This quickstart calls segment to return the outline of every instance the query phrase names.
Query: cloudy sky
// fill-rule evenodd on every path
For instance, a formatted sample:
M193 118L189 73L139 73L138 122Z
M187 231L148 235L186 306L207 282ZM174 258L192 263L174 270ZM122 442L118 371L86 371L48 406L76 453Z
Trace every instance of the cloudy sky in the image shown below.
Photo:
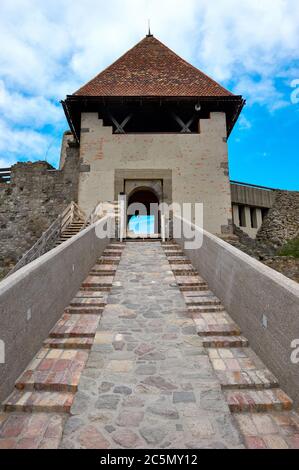
M247 99L247 105L229 141L231 179L270 186L299 190L299 0L58 0L0 0L0 167L8 166L18 161L46 159L56 166L59 158L61 133L68 127L59 101L74 91L141 39L146 33L147 18L151 18L153 34L180 55L236 93L241 94Z

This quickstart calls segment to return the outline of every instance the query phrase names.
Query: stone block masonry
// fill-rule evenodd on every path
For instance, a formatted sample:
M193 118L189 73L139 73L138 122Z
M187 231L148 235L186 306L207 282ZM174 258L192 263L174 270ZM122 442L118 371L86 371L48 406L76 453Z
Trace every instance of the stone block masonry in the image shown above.
M78 201L81 208L89 213L98 201L117 200L118 192L126 190L118 184L121 178L130 180L163 179L163 197L165 202L189 203L204 203L204 227L211 232L219 234L228 232L232 217L230 186L227 170L228 158L227 144L224 138L227 134L225 114L220 112L212 112L209 119L201 119L200 124L200 134L169 134L165 133L149 134L113 134L112 127L104 126L97 113L82 113L81 124L80 158L82 164L91 170L80 173L79 196Z
M18 163L12 167L10 184L0 182L0 229L1 233L0 244L0 278L2 268L4 276L7 267L14 265L19 258L31 247L71 201L77 201L79 172L78 168L79 162L79 151L73 144L66 149L67 156L62 170L56 170L46 162L42 161L34 163Z

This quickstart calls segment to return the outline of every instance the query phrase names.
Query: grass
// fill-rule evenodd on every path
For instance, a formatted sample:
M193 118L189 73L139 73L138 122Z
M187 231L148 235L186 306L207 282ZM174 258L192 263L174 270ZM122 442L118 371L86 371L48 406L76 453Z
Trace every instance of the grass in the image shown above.
M299 237L289 241L278 251L278 255L281 256L292 256L295 258L299 258Z

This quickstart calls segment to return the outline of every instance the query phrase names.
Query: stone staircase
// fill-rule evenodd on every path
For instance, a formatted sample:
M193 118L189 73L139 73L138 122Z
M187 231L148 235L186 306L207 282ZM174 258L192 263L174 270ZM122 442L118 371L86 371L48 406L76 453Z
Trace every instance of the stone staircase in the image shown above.
M292 411L293 405L292 401L280 387L276 378L261 361L249 346L249 341L242 334L241 330L228 314L218 298L209 289L208 285L196 272L178 244L171 241L163 244L164 250L186 303L189 316L194 320L198 336L202 339L202 345L206 349L211 363L221 385L222 390L230 410L234 414L247 448L299 448L299 416Z
M75 235L81 231L85 224L83 220L79 220L71 223L61 234L55 245L55 246L59 246L60 245L64 242L71 238Z
M90 276L84 281L80 290L65 310L61 318L56 324L45 341L42 348L16 382L14 391L3 404L3 412L0 416L0 448L56 448L60 441L64 421L71 408L80 378L81 373L88 359L89 352L94 342L96 330L106 303L108 294L111 289L116 266L119 261L124 246L118 243L111 243L103 253L91 271Z
M87 365L90 372L90 379L97 376L103 364L91 350L98 345L103 352L111 340L106 329L97 332L107 302L117 268L126 245L115 241L106 248L82 284L80 289L50 333L39 352L16 382L14 391L3 404L3 411L0 415L0 448L57 448L60 444L65 422L73 406L82 372ZM292 401L281 388L276 378L266 367L249 346L249 342L202 277L195 270L179 245L171 241L162 244L166 256L186 305L186 314L193 322L196 328L197 336L196 347L203 347L219 383L226 402L247 448L299 448L299 416L293 409ZM180 392L184 400L189 399L190 392ZM128 309L126 321L131 322L134 318ZM115 360L114 365L119 367L119 361ZM166 382L157 384L163 388ZM127 416L131 419L134 410Z

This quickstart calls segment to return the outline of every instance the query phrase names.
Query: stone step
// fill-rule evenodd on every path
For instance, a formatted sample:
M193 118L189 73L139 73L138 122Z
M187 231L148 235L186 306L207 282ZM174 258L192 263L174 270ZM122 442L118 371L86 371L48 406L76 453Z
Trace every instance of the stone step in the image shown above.
M114 248L116 249L105 249L102 255L105 256L116 256L121 257L122 253L123 250L121 250Z
M185 253L181 250L176 249L173 249L169 250L165 250L165 252L164 252L167 258L170 257L176 256L177 257L185 257Z
M185 275L189 275L193 276L198 274L196 270L194 269L192 265L184 264L180 264L182 265L170 265L170 268L175 276Z
M206 291L208 286L204 284L202 285L197 285L184 287L185 286L179 286L179 288L182 293L189 292L199 292Z
M109 288L109 290L112 286L112 284L113 276L95 275L97 276L91 275L86 278L86 279L82 284L81 291L83 289L82 288L91 291L95 289L100 290L104 288Z
M40 391L71 392L76 393L80 377L82 371L88 358L88 352L84 351L70 350L66 351L59 349L42 348L42 349L20 377L15 384L15 388L19 390L30 391Z
M70 306L65 309L65 313L76 315L80 314L83 315L90 314L99 315L103 313L104 307L99 307L89 306L83 307L85 306L78 306L76 307Z
M202 343L204 347L209 348L231 348L238 347L236 348L244 347L248 347L249 343L249 341L243 336L208 336L203 338Z
M84 314L82 315L78 314L74 315L67 313L65 313L52 330L50 334L50 338L60 338L83 337L89 337L93 338L95 334L98 324L100 318L99 315Z
M103 264L96 264L92 269L90 273L104 273L104 275L109 276L114 276L114 274L116 271L116 267L111 265L102 263ZM113 272L113 274L109 274L112 272Z
M23 391L15 390L5 402L4 400L3 407L4 411L13 412L46 412L69 413L74 400L75 394L68 392L50 392L28 391Z
M75 229L76 230L66 231L62 233L62 237L66 236L70 236L68 235L72 236L78 233L79 233L79 231Z
M274 411L275 412L259 413L250 413L240 414L236 413L234 417L244 437L245 444L247 449L299 449L299 415L293 411L284 411L280 412Z
M76 295L76 296L73 300L84 298L89 299L99 299L97 300L104 302L102 303L107 303L108 295L106 291L102 291L100 290L96 291L80 290ZM112 279L114 278L111 278L111 286L112 284ZM101 282L103 279L104 278L101 278Z
M274 389L272 390L259 390L255 391L251 390L226 391L224 392L230 411L234 413L247 412L262 412L292 410L293 401L280 389Z
M208 349L209 357L220 383L223 389L232 389L236 388L241 389L265 389L279 387L278 382L274 375L270 372L253 352L250 348L234 348L230 349L226 348Z
M79 349L89 350L92 348L93 342L93 338L87 338L78 337L74 338L49 338L44 341L44 346L48 348L55 349L72 349L81 350Z
M214 336L218 335L223 336L240 336L241 332L239 327L233 321L225 311L222 312L212 313L194 313L192 316L197 332L198 336Z
M114 267L116 265L110 265L110 270L100 270L92 271L90 272L90 276L95 277L101 277L109 275L110 276L115 276L116 272L116 268L115 270Z
M103 296L86 298L86 296L82 297L77 296L70 302L70 307L79 307L86 308L91 307L96 308L94 307L103 308L106 306L107 302L107 298L103 299L105 298Z
M191 266L191 262L186 258L182 256L178 256L176 257L168 257L168 260L171 265L190 264Z
M189 314L194 314L198 313L199 314L204 313L223 312L225 311L225 309L221 304L219 305L213 305L206 303L208 304L196 305L189 305L187 306Z
M198 275L192 276L178 276L180 275L176 276L176 280L177 284L181 287L192 287L203 286L207 286L207 285L206 281L199 276Z
M118 265L120 261L120 257L112 257L103 256L102 258L98 260L98 262L101 266L101 264L106 265Z
M197 306L221 306L221 301L215 296L211 293L212 294L207 293L210 291L203 291L202 294L192 295L187 295L183 294L184 296L185 302L188 307Z
M13 413L8 412L0 414L0 449L48 449L54 450L59 448L66 416L62 413ZM2 458L2 463L4 466L4 461Z
M94 292L98 292L99 288L97 287L88 286L88 287L81 286L81 291L91 292L94 291ZM99 289L103 292L107 292L108 293L110 292L112 287L111 286L109 287L102 287Z

